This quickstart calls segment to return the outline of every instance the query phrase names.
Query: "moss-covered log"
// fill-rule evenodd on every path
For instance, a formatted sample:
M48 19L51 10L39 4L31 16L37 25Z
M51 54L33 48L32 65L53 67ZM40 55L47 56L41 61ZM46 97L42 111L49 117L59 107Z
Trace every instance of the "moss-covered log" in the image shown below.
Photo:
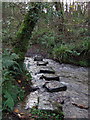
M37 21L39 18L40 5L38 5L30 9L26 15L24 20L23 23L22 23L20 28L18 32L17 31L17 35L14 42L13 41L14 52L18 54L19 56L18 62L21 63L24 61L25 54L27 50L28 42L30 39L33 29L34 28L36 23L37 23Z

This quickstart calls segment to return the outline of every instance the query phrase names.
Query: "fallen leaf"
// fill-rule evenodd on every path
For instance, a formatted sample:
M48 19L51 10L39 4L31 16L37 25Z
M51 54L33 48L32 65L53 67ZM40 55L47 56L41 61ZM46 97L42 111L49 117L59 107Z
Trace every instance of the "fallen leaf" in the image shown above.
M24 115L26 113L20 113L20 115Z
M21 83L21 80L18 80L18 83Z
M22 87L23 90L25 87Z
M81 104L73 103L72 104L82 109L88 109L89 107Z
M15 113L19 113L19 110L17 109L14 110Z
M18 95L18 100L20 100L20 97Z

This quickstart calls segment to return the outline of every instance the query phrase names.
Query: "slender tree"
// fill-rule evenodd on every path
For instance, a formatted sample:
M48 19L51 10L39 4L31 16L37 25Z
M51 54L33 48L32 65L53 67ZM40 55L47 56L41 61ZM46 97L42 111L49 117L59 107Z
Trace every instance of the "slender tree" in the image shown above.
M64 16L63 12L64 14L63 5L63 1L62 3L60 2L55 2L56 11L59 12L60 12L59 18L60 22L58 29L59 27L59 32L63 32L64 28L63 21L64 23Z
M90 2L88 2L88 32L90 35Z

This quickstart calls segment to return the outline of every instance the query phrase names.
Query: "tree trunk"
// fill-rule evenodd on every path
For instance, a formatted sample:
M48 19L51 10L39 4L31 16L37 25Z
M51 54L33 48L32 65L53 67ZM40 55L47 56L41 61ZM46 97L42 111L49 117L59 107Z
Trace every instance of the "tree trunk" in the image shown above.
M64 13L63 7L63 3L57 2L55 2L56 11L60 12L60 16L59 17L60 23L58 27L59 28L59 32L63 32L64 31L64 27L63 22L64 22L64 18L63 11Z
M24 20L23 23L22 23L20 28L18 32L17 31L17 35L14 42L13 41L14 52L19 55L18 63L21 63L22 64L24 60L25 54L27 51L28 42L29 42L31 35L36 23L37 23L37 21L39 17L38 18L40 7L40 6L37 7L36 5L34 8L30 9L26 15Z
M90 36L90 2L88 2L88 32Z

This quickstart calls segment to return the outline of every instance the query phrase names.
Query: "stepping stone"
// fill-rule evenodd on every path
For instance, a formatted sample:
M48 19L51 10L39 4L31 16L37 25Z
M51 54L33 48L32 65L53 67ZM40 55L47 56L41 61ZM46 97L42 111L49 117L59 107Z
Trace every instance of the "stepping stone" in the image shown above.
M29 109L37 106L38 104L38 91L34 91L36 92L31 92L30 95L27 96L26 105L25 109Z
M43 61L38 61L37 64L37 66L46 66L48 63L49 62Z
M39 73L44 73L55 74L55 71L53 69L46 67L48 68L41 68Z
M48 92L53 92L66 91L67 90L67 86L57 81L52 81L54 82L45 82L47 83L43 86L47 89Z
M42 56L35 56L34 59L34 61L43 61L43 60Z
M45 74L41 76L40 79L50 80L54 80L59 81L59 76L57 76L53 74Z

